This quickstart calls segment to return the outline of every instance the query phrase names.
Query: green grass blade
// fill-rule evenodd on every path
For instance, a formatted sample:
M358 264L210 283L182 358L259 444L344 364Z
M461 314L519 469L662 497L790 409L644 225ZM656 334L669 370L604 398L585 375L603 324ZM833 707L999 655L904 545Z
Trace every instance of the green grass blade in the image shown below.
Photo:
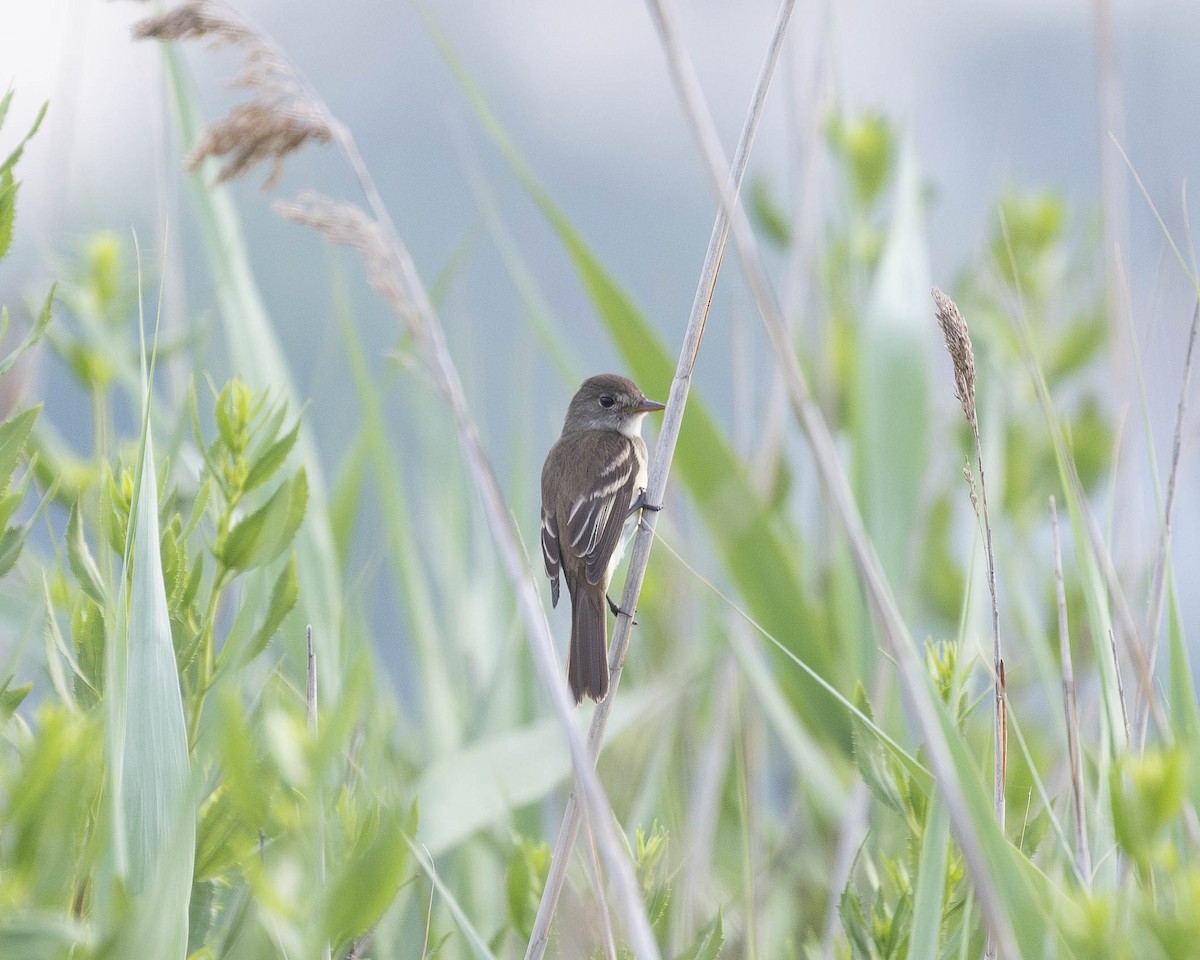
M929 457L929 426L931 419L928 398L930 339L928 300L932 282L922 208L922 188L911 144L903 153L897 178L896 207L859 336L857 382L852 399L856 470L864 520L885 571L907 613L920 567L912 562L919 533L914 505L922 503Z
M139 955L183 958L186 953L195 835L186 727L176 665L159 546L158 500L152 441L147 423L131 525L136 529L132 554L127 556L129 609L125 642L128 653L121 804L128 842L128 890L134 897Z
M938 956L937 948L942 919L942 907L945 889L949 836L949 820L941 795L935 792L930 799L925 821L916 886L914 893L912 922L907 960L921 960Z
M401 462L389 439L380 402L380 387L371 379L360 338L346 309L338 309L338 314L353 383L359 398L363 417L363 441L374 472L382 510L389 566L393 573L397 595L406 610L420 670L425 729L430 750L435 756L451 750L460 742L459 700L447 661L448 648L431 600L433 593L429 580L428 565L422 558L415 535Z

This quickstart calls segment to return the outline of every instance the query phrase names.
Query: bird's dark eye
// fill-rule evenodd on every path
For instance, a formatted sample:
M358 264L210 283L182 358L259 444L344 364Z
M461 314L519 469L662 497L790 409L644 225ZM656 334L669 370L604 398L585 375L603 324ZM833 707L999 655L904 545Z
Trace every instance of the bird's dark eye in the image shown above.
M609 395L602 395L599 399L600 405L606 408L612 408L615 402L613 397Z

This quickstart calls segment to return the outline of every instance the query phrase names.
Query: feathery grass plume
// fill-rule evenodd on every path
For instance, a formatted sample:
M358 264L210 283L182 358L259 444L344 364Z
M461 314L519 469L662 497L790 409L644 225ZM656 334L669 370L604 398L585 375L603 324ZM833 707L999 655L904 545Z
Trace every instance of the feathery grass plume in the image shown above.
M399 279L400 275L393 250L384 231L376 220L355 204L336 200L312 191L304 191L296 201L277 201L272 204L273 211L285 220L314 229L332 243L349 248L357 254L363 262L369 283L402 321L414 339L422 339L422 327L413 303Z
M961 404L965 415L974 433L978 433L975 393L976 376L973 350L966 322L956 304L940 288L934 287L932 292L937 308L937 319L944 336L946 348L952 360L955 380L955 393Z
M936 316L952 361L956 394L972 432L975 448L978 477L978 499L969 464L965 468L972 505L983 527L989 586L992 608L993 647L994 731L994 783L993 800L997 819L1002 830L1005 823L1005 788L1007 757L1007 711L1004 664L1001 646L994 552L987 502L981 438L976 408L976 373L973 348L965 319L952 299L935 286L932 291L936 307ZM989 930L986 957L996 957L996 942Z
M255 95L251 101L233 108L226 117L209 127L187 158L188 172L194 172L207 157L223 157L227 159L218 176L218 182L226 182L242 176L261 163L270 161L273 168L261 187L264 193L274 188L282 173L284 159L310 142L327 144L334 138L327 112L309 95L301 78L269 45L230 8L218 0L189 0L166 14L141 20L134 28L134 39L156 39L166 41L209 39L214 47L230 45L243 49L242 71L231 84L248 89Z
M611 807L594 770L594 759L574 725L573 710L555 660L548 624L510 521L510 512L470 410L438 316L421 279L349 129L342 125L299 71L262 32L256 31L220 0L185 0L173 13L139 23L134 37L173 40L211 38L218 47L231 42L243 50L243 70L234 83L253 90L254 99L208 129L188 162L198 163L209 156L233 156L219 175L222 180L239 177L264 160L274 160L275 168L263 187L268 190L277 179L286 156L310 140L334 143L345 157L366 199L366 209L316 196L284 208L293 218L358 251L374 288L381 292L401 323L416 336L424 369L447 402L462 452L481 499L495 547L515 594L538 672L549 693L570 748L577 781L607 865L615 882L618 902L635 954L652 959L659 956L628 854L615 830Z

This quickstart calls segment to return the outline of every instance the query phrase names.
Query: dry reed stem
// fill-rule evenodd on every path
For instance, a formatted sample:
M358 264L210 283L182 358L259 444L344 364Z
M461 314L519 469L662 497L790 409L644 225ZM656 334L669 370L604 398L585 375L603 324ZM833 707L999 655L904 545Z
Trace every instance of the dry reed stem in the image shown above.
M936 307L936 315L954 371L955 392L970 427L975 448L978 477L978 499L975 490L975 485L968 476L971 501L984 532L986 562L992 613L993 643L993 741L994 753L993 776L993 801L998 823L1003 832L1006 819L1005 789L1008 745L1005 671L1001 645L995 563L975 393L976 374L973 350L967 325L957 305L935 286L932 291ZM989 959L997 956L997 945L990 929L985 954Z
M1181 447L1188 392L1194 360L1194 353L1200 321L1200 301L1198 301L1192 315L1182 381L1177 407L1166 501L1164 507L1160 546L1155 561L1152 583L1151 601L1148 608L1144 642L1148 649L1144 654L1148 661L1147 675L1153 677L1159 647L1158 638L1165 599L1168 561L1170 554L1178 478L1181 462ZM1149 700L1140 709L1139 739L1144 743L1151 704Z
M1070 646L1068 621L1056 499L1052 495L1049 499L1051 516L1060 653L1062 671L1063 709L1066 729L1074 821L1076 863L1086 887L1090 888L1092 870L1091 857L1087 834L1077 700Z
M574 710L555 658L548 623L510 521L510 514L468 408L457 370L446 344L440 320L349 130L340 124L296 68L262 33L252 28L226 4L215 0L188 0L172 13L144 21L135 28L135 36L164 39L209 39L218 44L236 44L246 54L238 81L252 89L264 115L284 120L291 114L311 118L312 126L322 128L344 154L366 198L369 210L312 195L301 205L285 205L282 213L354 248L363 259L371 281L416 340L426 370L446 402L470 474L478 492L501 564L511 583L531 647L533 661L562 726L570 750L578 787L582 792L607 866L614 879L617 898L635 954L653 960L659 956L625 845L617 834L607 799L595 773L593 759L574 725ZM280 136L259 137L249 130L244 148L214 131L234 131L240 127L221 120L204 139L228 148L234 155L232 176L246 172L252 165L265 160L281 161L296 147L297 139Z
M649 472L646 495L649 502L661 504L665 495L667 478L680 431L693 368L703 336L712 297L731 226L727 211L734 208L723 203L717 214L707 248ZM567 859L580 827L580 811L573 793L568 799L552 855L551 864L525 956L527 960L539 960L546 952L549 930L566 875ZM766 56L761 67L728 176L728 193L735 198L740 190L750 153L795 0L782 0ZM610 645L610 694L595 708L587 743L592 757L598 757L622 673L632 627L630 617L619 614ZM644 513L632 545L621 605L622 610L635 610L648 563L659 513Z
M730 217L733 239L775 358L782 372L794 414L812 448L814 461L833 511L842 524L850 550L879 629L899 667L902 690L908 708L927 745L935 775L943 789L951 820L989 927L994 931L1007 957L1018 957L1015 935L989 871L982 845L975 833L943 731L928 698L927 679L863 523L834 440L823 414L815 403L765 273L750 224L735 191L725 189L727 166L694 66L678 38L674 15L663 0L651 0L651 10L667 51L668 63L686 114L698 138L706 168L722 202L722 211Z
M966 321L954 301L935 286L932 292L936 307L936 315L954 371L955 392L971 430L975 448L979 490L977 499L974 484L969 481L971 501L984 530L988 581L992 610L993 644L994 736L994 804L998 821L1003 830L1005 823L1005 788L1007 753L1007 707L1005 695L1005 680L1000 633L995 561L987 499L981 440L976 403L976 373L973 349Z

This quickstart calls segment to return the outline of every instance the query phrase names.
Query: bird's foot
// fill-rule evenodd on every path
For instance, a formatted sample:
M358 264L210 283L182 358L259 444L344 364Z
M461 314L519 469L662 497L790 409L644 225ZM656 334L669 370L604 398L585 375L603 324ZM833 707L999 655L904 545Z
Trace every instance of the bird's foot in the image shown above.
M605 597L610 610L615 617L623 614L629 618L636 627L638 623L631 612L626 611L615 603L606 593Z
M647 501L645 488L641 488L638 493L629 510L629 515L642 510L647 510L653 512L660 512L663 508L663 504L652 504Z

